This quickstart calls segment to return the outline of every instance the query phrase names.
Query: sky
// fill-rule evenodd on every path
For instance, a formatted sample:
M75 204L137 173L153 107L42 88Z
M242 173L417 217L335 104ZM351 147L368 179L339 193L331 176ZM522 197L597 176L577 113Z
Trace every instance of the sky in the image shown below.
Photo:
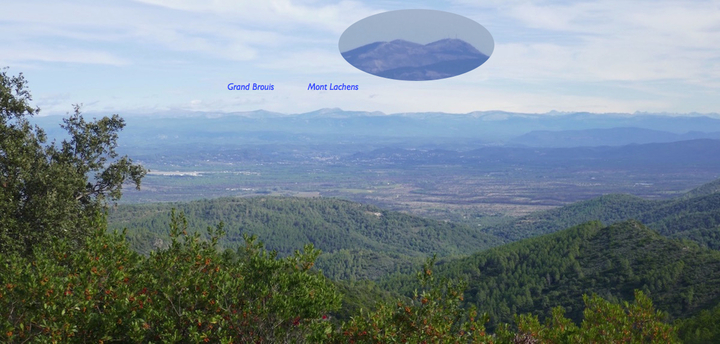
M43 115L62 114L72 111L72 104L81 103L85 112L132 114L148 114L170 111L240 112L260 109L285 113L302 113L324 108L338 108L355 111L464 113L495 110L532 113L585 111L589 112L720 113L720 0L595 0L580 1L484 0L414 1L411 8L407 1L245 0L179 0L95 1L3 0L0 16L0 66L8 66L10 76L22 72L28 80L33 99ZM433 9L462 15L484 26L494 38L494 51L489 60L477 69L453 78L419 82L384 79L367 74L349 65L339 54L338 39L350 25L371 15L399 9ZM307 91L308 83L359 85L356 91ZM273 91L229 91L228 83L273 85Z

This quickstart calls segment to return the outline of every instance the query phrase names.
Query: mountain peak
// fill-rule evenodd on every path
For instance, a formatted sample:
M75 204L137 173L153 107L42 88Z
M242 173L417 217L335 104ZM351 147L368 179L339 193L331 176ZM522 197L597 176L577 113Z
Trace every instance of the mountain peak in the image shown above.
M417 43L401 39L397 39L387 42L379 42L385 44L398 45L415 46L419 47L424 45Z
M397 39L387 42L374 42L342 53L343 57L352 65L359 69L371 74L392 79L403 80L432 80L450 77L465 73L479 66L486 61L489 57L480 52L470 44L462 40L447 38L423 45L401 39Z
M460 39L446 38L430 43L426 44L425 47L434 49L455 50L460 50L468 52L474 54L483 54L474 47L474 46Z

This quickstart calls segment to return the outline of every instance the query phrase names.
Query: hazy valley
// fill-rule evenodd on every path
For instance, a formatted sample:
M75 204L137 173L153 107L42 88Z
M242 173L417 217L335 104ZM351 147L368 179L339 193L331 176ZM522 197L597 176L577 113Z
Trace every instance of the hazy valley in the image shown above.
M660 115L593 115L585 113L540 115L491 112L463 115L428 113L390 115L325 109L313 113L290 115L262 112L230 114L159 114L151 119L127 116L128 126L120 140L119 149L150 169L142 191L126 190L122 203L180 201L214 197L266 195L337 197L442 220L484 225L506 216L517 216L611 193L627 193L650 199L665 199L673 197L720 176L720 160L711 158L720 152L720 141L716 140L720 127L720 119L706 116L672 117ZM43 126L52 129L59 118L36 118ZM59 138L58 129L48 131Z

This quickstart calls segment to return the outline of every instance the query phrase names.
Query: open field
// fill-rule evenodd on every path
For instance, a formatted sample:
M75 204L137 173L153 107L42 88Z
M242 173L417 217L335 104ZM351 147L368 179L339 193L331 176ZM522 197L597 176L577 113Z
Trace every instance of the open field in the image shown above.
M492 224L507 216L514 217L610 193L628 193L649 199L665 199L670 198L717 177L717 173L709 169L697 169L693 171L671 171L636 168L611 168L591 170L582 168L522 166L422 165L409 166L384 163L309 159L295 166L283 161L274 162L208 163L196 163L190 168L174 170L157 162L146 163L152 172L144 179L142 191L126 190L123 203L166 201L178 201L226 196L276 195L306 197L336 197L437 219L481 225Z

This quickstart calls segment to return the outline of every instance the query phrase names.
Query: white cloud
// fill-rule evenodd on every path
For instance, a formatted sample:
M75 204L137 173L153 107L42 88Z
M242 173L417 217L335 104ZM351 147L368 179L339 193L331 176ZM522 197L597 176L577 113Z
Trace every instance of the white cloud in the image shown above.
M364 73L357 70L342 58L338 51L315 49L310 50L291 51L278 54L278 55L258 63L258 66L270 70L280 70L301 75L346 74L355 72Z
M505 21L517 24L519 32L493 32L497 36L507 38L496 42L496 50L487 65L494 77L535 79L586 81L649 81L673 79L683 83L711 85L717 83L720 76L720 1L697 1L693 2L663 1L607 1L560 2L538 1L511 1L503 3L492 3L501 9L496 11L505 17ZM504 25L503 30L510 30L512 26ZM458 1L466 6L470 2Z
M329 31L333 33L340 33L351 23L379 11L370 9L359 1L341 1L334 3L322 5L314 1L268 0L264 1L242 0L135 0L139 2L177 10L202 13L208 13L222 17L240 20L250 25L268 26L272 25L282 30L290 27L305 26Z
M273 27L257 28L248 28L240 17L235 20L214 15L197 15L143 5L122 5L102 3L49 3L39 6L28 3L11 2L0 14L0 27L5 27L5 34L0 38L0 42L34 42L48 46L62 44L67 46L66 50L76 49L80 54L85 46L101 46L108 52L116 50L128 55L131 50L143 49L156 51L160 48L177 52L197 52L209 56L231 60L250 60L257 57L258 49L275 46L285 43L289 40L285 34L273 31Z
M130 62L123 58L119 57L107 52L81 49L57 48L40 47L29 45L5 45L0 52L0 65L6 65L15 64L19 62L56 62L71 63L94 64L119 66L126 65Z

